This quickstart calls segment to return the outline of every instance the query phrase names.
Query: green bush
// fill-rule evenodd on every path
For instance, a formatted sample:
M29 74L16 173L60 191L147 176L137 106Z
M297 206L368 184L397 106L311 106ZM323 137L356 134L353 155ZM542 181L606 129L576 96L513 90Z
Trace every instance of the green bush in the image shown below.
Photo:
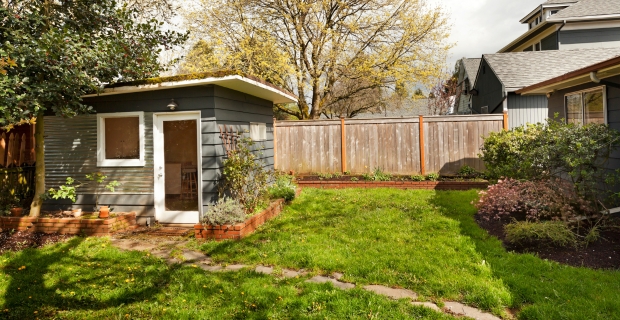
M472 167L468 165L465 165L461 167L458 173L459 175L464 176L469 176L467 177L473 176L477 176L479 173Z
M516 243L521 244L525 243L544 242L564 247L569 246L576 246L578 243L578 237L565 222L557 221L532 222L528 221L516 221L506 225L505 227L506 240L511 243Z
M412 175L411 178L412 181L424 181L426 178L422 175Z
M291 176L282 175L277 177L275 183L269 187L269 194L271 199L278 199L283 198L287 201L292 201L295 197L297 187L295 183L292 181L293 177Z
M432 181L438 181L440 176L439 173L430 173L426 176L427 180Z
M205 214L203 218L203 224L208 225L231 225L245 221L247 215L243 206L233 198L223 197L218 200L216 204L210 207Z

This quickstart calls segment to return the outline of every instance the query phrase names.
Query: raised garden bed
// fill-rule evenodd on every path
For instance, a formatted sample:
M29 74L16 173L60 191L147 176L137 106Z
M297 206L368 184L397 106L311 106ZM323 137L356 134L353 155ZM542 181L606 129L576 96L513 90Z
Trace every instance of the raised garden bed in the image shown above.
M249 218L244 222L233 225L212 225L204 226L201 224L197 224L194 226L195 236L198 239L214 239L218 241L229 239L240 239L254 232L256 229L267 221L280 214L284 205L284 199L279 199L271 202L270 206L261 212Z
M381 188L385 187L401 189L425 189L448 190L457 190L484 189L488 187L488 181L482 179L452 176L440 177L438 181L413 181L410 177L398 176L391 177L391 181L368 181L363 179L363 176L353 176L347 175L329 178L323 178L313 175L301 176L297 178L297 184L301 187L333 189L352 188Z
M95 216L85 216L78 218L32 217L0 217L0 228L10 230L34 232L49 234L53 233L74 235L101 236L106 236L121 231L125 231L136 227L136 212L130 212L128 213L117 213L116 216L104 219L100 219Z

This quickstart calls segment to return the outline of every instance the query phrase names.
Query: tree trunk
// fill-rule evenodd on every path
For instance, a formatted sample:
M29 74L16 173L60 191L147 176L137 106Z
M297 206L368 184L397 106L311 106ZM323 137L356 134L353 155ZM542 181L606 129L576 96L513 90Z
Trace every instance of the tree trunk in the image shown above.
M44 118L42 112L37 116L35 128L35 148L36 160L35 183L35 190L33 202L31 203L30 216L39 216L41 212L42 202L41 195L45 194L45 173L44 150Z

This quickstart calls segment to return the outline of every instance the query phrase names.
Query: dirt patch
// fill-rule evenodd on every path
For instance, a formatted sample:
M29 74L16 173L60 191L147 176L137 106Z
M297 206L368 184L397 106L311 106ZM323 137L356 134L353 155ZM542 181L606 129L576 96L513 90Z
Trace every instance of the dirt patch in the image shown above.
M476 214L476 220L478 224L492 235L500 239L507 250L519 253L531 253L535 254L541 258L556 261L568 265L579 267L586 267L594 269L620 269L620 231L617 220L614 226L609 226L600 232L601 238L597 241L590 244L586 247L559 247L546 244L530 245L529 246L512 244L505 241L504 226L508 221L492 220L487 220Z
M63 235L55 233L51 234L27 232L28 231L20 231L14 232L8 231L0 232L0 253L11 251L19 251L28 248L39 248L46 245L64 241L75 236L69 235Z

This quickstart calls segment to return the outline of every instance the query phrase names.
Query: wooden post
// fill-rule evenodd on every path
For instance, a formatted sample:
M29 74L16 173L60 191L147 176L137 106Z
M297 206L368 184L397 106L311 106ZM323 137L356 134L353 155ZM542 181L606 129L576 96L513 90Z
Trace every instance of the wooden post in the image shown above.
M345 122L344 117L340 117L341 123L341 163L342 171L343 175L347 170L346 163L346 137Z
M426 174L425 163L425 155L424 134L424 129L423 122L424 124L423 115L419 115L419 138L420 158L420 162L421 174L424 175Z
M274 160L274 170L277 169L277 143L276 136L277 138L276 129L276 119L274 116L273 121L273 141L274 147L273 145L273 150L274 156L273 154Z
M509 112L505 111L503 113L503 127L504 131L508 131L509 130L508 119L508 113Z

